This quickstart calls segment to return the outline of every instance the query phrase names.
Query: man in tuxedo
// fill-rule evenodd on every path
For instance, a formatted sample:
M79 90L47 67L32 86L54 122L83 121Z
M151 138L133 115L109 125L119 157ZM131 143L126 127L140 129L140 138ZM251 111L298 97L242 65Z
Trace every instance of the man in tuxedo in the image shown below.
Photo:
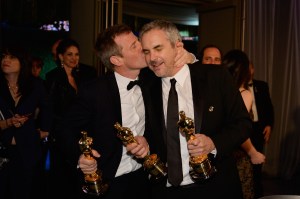
M125 25L116 25L108 28L99 34L95 46L96 51L101 61L109 71L106 74L87 84L80 89L78 93L78 98L70 110L64 121L64 142L66 146L65 155L74 168L77 165L84 174L91 174L95 172L97 168L102 171L102 176L103 182L108 184L108 189L102 197L103 199L128 198L136 199L150 197L148 173L143 170L141 158L147 155L149 151L148 143L144 137L144 133L148 131L146 114L148 108L143 104L146 100L143 94L145 91L145 84L143 78L148 78L155 77L153 73L149 70L145 69L145 73L140 73L140 70L147 67L140 43L129 27ZM95 158L91 159L82 155L78 145L81 130L87 131L89 137L93 138L92 154ZM137 143L128 144L126 147L117 136L117 131L114 127L117 121L124 127L131 129ZM188 52L184 50L182 45L178 45L179 50L177 62L180 65L182 61L191 59L191 62L193 58ZM129 83L137 80L141 83L132 87L128 87ZM89 195L81 196L82 198Z
M254 116L253 121L253 131L251 134L251 140L253 144L258 151L263 153L265 143L268 143L271 133L272 128L274 123L274 110L269 91L269 87L267 82L262 81L253 79L254 75L254 67L252 62L250 64L251 79L249 83L249 87L254 97L252 108L253 116ZM257 165L253 165L254 184L255 198L259 198L263 195L262 176L262 163Z
M149 117L151 133L146 132L145 135L152 151L158 154L161 159L168 162L168 179L153 186L153 198L193 198L196 196L204 199L208 198L213 199L225 198L238 199L242 198L241 186L235 162L231 153L246 140L250 136L251 126L251 120L245 106L239 91L238 91L228 70L223 67L212 65L203 65L199 62L189 65L179 66L175 66L173 61L177 51L175 47L178 42L181 42L181 37L178 30L175 25L167 21L159 20L155 20L143 26L140 32L140 39L148 66L159 78L155 80L145 94L151 99L150 103L152 108L149 112ZM169 131L169 118L168 100L170 88L174 87L169 81L175 79L175 87L178 99L178 108L177 113L183 110L187 116L194 120L195 126L195 138L187 141L184 135L178 132L178 128L173 132ZM205 155L209 154L214 157L213 162L217 170L215 174L210 178L199 183L193 181L189 172L189 157L194 156ZM174 180L170 175L169 171L173 169L170 163L175 157L176 150L180 151L181 160L178 164L182 165L180 171L176 174L182 178ZM172 140L168 137L173 133L179 135L180 146L168 155L170 146Z

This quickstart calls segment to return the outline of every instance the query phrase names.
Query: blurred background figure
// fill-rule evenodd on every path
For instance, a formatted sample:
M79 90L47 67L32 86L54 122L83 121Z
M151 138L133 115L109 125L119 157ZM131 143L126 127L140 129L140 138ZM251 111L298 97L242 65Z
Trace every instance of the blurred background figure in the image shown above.
M21 48L17 47L8 47L3 50L1 59L0 82L0 104L2 121L0 123L1 126L0 141L6 148L6 157L9 161L0 171L0 198L11 199L21 199L42 198L40 194L41 184L39 181L41 174L40 165L42 152L40 142L40 135L47 136L51 126L51 119L49 120L52 116L48 96L42 80L33 76L31 70L29 54ZM34 118L34 114L37 107L40 111L40 127L39 132L36 128L36 124Z
M251 118L253 118L252 110L253 98L250 90L249 89L248 83L251 77L249 66L249 60L247 55L243 51L236 49L231 50L225 54L222 61L225 67L227 67L229 71L232 75L242 96L243 100ZM243 191L244 199L253 199L255 190L254 189L253 169L252 164L261 164L265 162L265 157L262 153L258 151L252 143L249 137L241 146L241 148L235 151L234 155L236 159Z
M50 145L48 134L49 136L49 133L46 134L42 131L40 131L41 125L41 119L40 110L38 107L35 111L34 116L33 116L36 122L36 130L40 132L42 151L42 156L40 168L41 170L41 175L39 181L40 184L44 185L41 190L41 193L46 193L46 192L48 188L48 181L50 162L49 144ZM42 58L38 56L32 56L31 61L31 71L32 75L38 78L41 78L40 75L42 71L44 64L44 62ZM43 82L45 82L44 79Z
M59 39L57 40L53 43L53 44L51 48L51 53L54 61L58 60L57 59L57 53L56 55L57 51L56 53L57 49L57 48L59 44L62 40L63 39Z
M39 77L42 70L44 64L43 60L39 57L35 56L33 56L31 60L31 71L33 76L38 77Z
M199 60L204 64L221 64L222 60L222 51L216 45L210 44L205 46L201 49L201 50L199 54Z
M254 79L254 66L252 62L250 62L250 69L251 77L249 81L249 88L253 96L253 102L252 106L253 116L253 132L251 135L251 140L253 144L258 151L262 153L264 152L264 145L268 143L274 123L274 110L269 91L269 87L267 82L259 80ZM264 191L263 192L262 177L262 164L253 165L254 182L255 192L255 197L257 198L262 196Z
M77 169L70 167L62 153L62 146L66 143L62 143L60 135L61 135L60 128L61 130L62 123L65 116L77 96L77 92L79 87L86 82L91 80L97 77L97 73L94 67L86 65L80 64L80 50L79 45L74 39L67 38L59 41L56 50L56 61L57 67L53 69L46 74L45 82L49 93L54 115L52 128L51 129L50 134L52 142L50 148L50 191L51 197L61 197L70 199L71 198L77 198L75 190L77 190Z

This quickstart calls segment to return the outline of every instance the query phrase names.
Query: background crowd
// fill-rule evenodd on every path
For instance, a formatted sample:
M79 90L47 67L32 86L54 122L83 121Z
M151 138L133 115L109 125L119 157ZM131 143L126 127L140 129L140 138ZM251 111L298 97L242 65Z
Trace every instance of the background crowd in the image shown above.
M98 169L103 172L103 179L107 180L110 188L103 198L130 198L169 196L176 198L201 195L205 198L216 198L227 196L231 198L257 198L263 195L262 182L262 165L266 159L263 153L264 145L268 142L274 122L274 113L267 82L253 80L254 68L246 53L235 49L224 54L217 46L210 44L205 46L196 58L185 50L176 26L169 22L157 20L144 25L138 39L127 25L113 26L99 34L95 47L97 54L107 70L107 74L98 76L94 67L80 63L80 48L78 43L70 38L61 39L53 45L53 57L57 66L41 79L40 74L44 61L27 53L21 46L15 47L9 46L2 49L0 79L0 124L1 130L0 134L1 152L0 189L0 198L28 199L34 196L41 198L74 198L94 197L83 193L82 188L84 176L93 173ZM175 154L168 151L172 139L176 139L180 142L179 157L181 179L177 184L169 177L157 183L150 183L147 174L142 168L141 159L151 151L157 153L161 159L171 165L171 159L175 158ZM168 101L171 79L175 79L175 91L178 95L177 111L183 110L195 120L195 139L190 141L177 131L177 138L168 138ZM208 154L217 169L217 174L204 184L196 183L189 175L189 156ZM93 151L94 158L90 159L81 154L78 144L82 130L86 130L94 139ZM137 142L126 146L115 136L114 122L120 122L123 126L130 127ZM128 90L127 83L139 80L139 84ZM236 154L241 147L244 152Z

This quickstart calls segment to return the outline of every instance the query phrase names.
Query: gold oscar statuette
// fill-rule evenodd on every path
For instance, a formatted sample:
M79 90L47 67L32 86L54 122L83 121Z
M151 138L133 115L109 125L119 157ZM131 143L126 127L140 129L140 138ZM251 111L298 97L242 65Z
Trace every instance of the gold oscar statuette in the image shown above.
M198 156L190 156L189 164L192 169L190 171L190 175L192 179L196 182L201 182L212 177L216 172L217 171L215 167L211 162L208 156L209 155L202 155ZM184 110L179 112L180 118L180 119L177 124L179 127L180 132L184 133L187 141L194 139L195 139L195 132L194 121L190 118L186 117Z
M98 169L95 173L89 174L84 174L84 184L82 187L82 189L85 193L98 196L102 195L106 192L108 188L108 184L104 183L102 179L102 172L99 170ZM82 137L79 141L79 145L82 152L86 158L93 159L92 150L91 145L92 147L93 141L94 140L90 137L87 137L87 133L86 131L82 131Z
M150 174L150 179L156 181L167 175L167 169L165 165L156 154L149 154L151 155L146 155L143 160L143 166ZM117 136L119 138L120 138L125 146L131 143L137 143L132 132L129 128L125 127L122 127L117 121L114 126L118 131Z

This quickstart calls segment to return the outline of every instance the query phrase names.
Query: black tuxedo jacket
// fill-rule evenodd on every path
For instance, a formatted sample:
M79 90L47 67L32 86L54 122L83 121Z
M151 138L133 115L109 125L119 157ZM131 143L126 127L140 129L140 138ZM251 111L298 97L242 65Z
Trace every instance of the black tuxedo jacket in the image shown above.
M117 136L117 130L113 127L116 122L122 124L121 104L119 91L114 73L108 73L108 74L101 76L94 80L89 82L82 86L78 93L78 96L64 120L62 128L62 132L63 142L65 147L64 151L67 159L73 168L76 168L79 156L82 152L80 151L78 143L82 136L81 131L87 131L88 137L93 137L93 144L92 148L98 151L101 155L101 157L97 159L99 168L102 172L103 178L109 182L115 177L116 172L121 160L123 143ZM143 86L140 87L143 93Z
M272 127L273 127L274 121L274 111L272 102L270 96L268 83L263 81L257 80L253 80L253 89L255 98L255 102L257 109L257 111L259 122L263 127L269 125Z
M241 96L229 72L224 67L209 65L202 65L199 61L189 66L191 78L192 89L194 108L194 120L196 133L200 133L205 134L211 138L215 145L217 152L215 160L216 167L218 171L214 178L210 181L203 184L203 196L207 195L208 190L212 191L210 194L211 198L219 198L227 196L230 198L235 198L241 193L240 184L235 162L232 156L232 152L244 142L249 137L251 129L251 121ZM161 78L155 78L147 91L145 98L148 99L145 103L151 103L145 105L152 108L147 111L151 133L145 135L150 145L150 149L152 153L157 153L163 161L167 161L166 154L166 134L162 100L162 93Z
M274 114L273 105L270 97L268 84L266 82L258 80L253 80L253 90L255 99L256 109L257 107L258 120L257 122L253 122L253 131L251 135L251 140L253 144L258 151L263 152L265 141L263 132L264 128L268 125L272 127L273 127L274 121Z

